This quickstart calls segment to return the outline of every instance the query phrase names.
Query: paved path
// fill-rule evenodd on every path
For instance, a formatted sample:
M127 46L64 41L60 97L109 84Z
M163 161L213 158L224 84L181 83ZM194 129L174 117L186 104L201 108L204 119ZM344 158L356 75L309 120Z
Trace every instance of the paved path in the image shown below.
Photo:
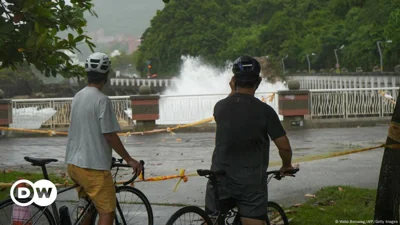
M306 200L304 194L312 193L324 186L333 185L350 185L359 187L376 188L377 184L383 149L316 161L300 163L301 170L295 178L286 178L280 181L272 180L269 187L270 199L285 205L298 203ZM134 157L146 160L146 176L167 175L176 174L176 168L186 168L189 172L193 172L198 168L209 168L211 155L214 143L214 133L199 133L181 134L177 133L174 137L168 134L128 137L126 144L128 150ZM293 146L294 158L304 156L344 150L354 148L372 146L384 142L387 134L387 125L382 127L335 129L321 129L290 131L288 135ZM20 168L32 170L29 164L21 159L26 155L40 157L53 157L59 159L59 163L53 164L52 171L58 173L63 172L63 168L53 166L63 165L66 137L50 137L48 138L18 138L0 139L1 168ZM144 192L152 203L179 203L199 205L204 205L204 196L205 178L197 177L189 177L189 182L181 184L176 193L172 191L177 180L141 183L135 185ZM160 206L153 206L156 224L164 224L168 217L179 208ZM276 148L271 147L271 162L279 159ZM124 170L121 179L126 178L130 171ZM75 198L74 193L70 194L67 199Z

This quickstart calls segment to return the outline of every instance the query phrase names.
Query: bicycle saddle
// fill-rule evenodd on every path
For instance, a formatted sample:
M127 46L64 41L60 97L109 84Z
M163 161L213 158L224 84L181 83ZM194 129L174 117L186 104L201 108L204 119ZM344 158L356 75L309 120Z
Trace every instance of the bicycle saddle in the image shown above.
M47 158L38 158L28 157L24 157L25 160L32 163L32 165L37 166L42 166L48 164L52 162L56 162L58 161L57 159Z

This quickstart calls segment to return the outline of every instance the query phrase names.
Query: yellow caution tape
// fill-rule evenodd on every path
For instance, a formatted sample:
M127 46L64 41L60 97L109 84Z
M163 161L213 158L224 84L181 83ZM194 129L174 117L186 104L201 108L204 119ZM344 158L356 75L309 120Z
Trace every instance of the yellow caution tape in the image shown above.
M203 119L196 122L191 123L182 125L178 125L172 128L168 127L164 129L156 129L148 131L138 132L134 132L118 133L119 136L123 136L128 137L132 135L141 135L159 133L163 132L167 132L173 134L174 134L172 131L183 128L191 127L196 126L203 124L212 122L214 119L214 117L208 117L210 118ZM16 128L0 127L0 130L9 131L21 132L34 133L38 133L47 134L50 136L58 135L62 135L67 136L69 132L59 132L51 130L46 131L42 130L36 130L24 129ZM261 98L264 103L267 100L271 102L272 102L275 96L275 92L274 94L269 95L266 100L263 95ZM126 142L126 137L125 140Z
M123 136L128 137L132 135L141 135L158 133L165 132L169 132L174 133L171 131L176 130L182 128L190 127L199 125L211 122L214 120L214 117L210 117L196 122L182 125L177 125L176 127L170 128L168 127L164 129L156 129L148 131L138 132L134 132L118 133L119 136ZM36 133L47 134L50 136L58 135L62 135L67 136L69 132L59 132L51 130L46 130L48 131L42 130L36 130L24 129L16 128L0 127L0 130L9 131L21 132L30 133Z
M141 180L137 180L132 183L143 182L149 182L162 181L174 179L179 179L178 183L176 184L174 190L173 189L174 193L178 187L179 184L182 180L187 183L189 175L190 176L198 176L197 172L189 174L185 174L185 169L181 169L178 175L172 175L162 176L150 177L146 179L143 180L143 178L142 174L139 176ZM62 184L56 183L55 186L58 187L70 187L74 185L73 183L69 183L67 180ZM6 183L0 182L0 188L9 188L11 187L13 183ZM119 181L115 183L118 185L125 183L127 181Z
M323 155L317 155L308 157L304 157L298 158L293 160L293 163L297 163L311 161L341 156L351 154L357 153L380 148L387 148L395 150L400 150L400 144L394 144L390 145L383 144L371 147L343 151L341 152L335 152ZM179 179L175 186L173 190L175 192L182 180L187 183L188 177L199 176L196 172L188 174L184 173L187 171L184 169L180 169L179 174L175 175L160 176L152 177L143 180L142 174L139 176L141 180L137 180L132 183L143 182L152 182L168 180L175 179ZM66 182L62 184L54 184L58 187L69 187L75 185L71 183ZM4 183L0 182L0 188L7 188L11 187L13 183ZM274 161L269 163L269 166L277 166L281 165L281 161ZM118 185L127 182L125 181L119 181L115 183Z
M397 102L392 99L386 96L386 93L383 91L378 92L385 98L391 102L391 103L395 105L396 103Z

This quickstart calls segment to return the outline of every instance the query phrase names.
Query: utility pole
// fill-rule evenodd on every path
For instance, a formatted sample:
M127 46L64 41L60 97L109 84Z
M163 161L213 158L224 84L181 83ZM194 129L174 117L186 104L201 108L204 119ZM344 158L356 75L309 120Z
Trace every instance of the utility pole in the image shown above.
M340 73L340 68L339 59L337 53L337 51L343 49L344 47L344 45L342 45L339 49L335 49L334 51L336 59L336 73Z
M283 68L283 75L285 75L285 65L284 60L289 57L288 56L287 54L285 57L281 59Z
M151 76L151 71L152 65L151 64L151 60L147 60L146 62L148 70L147 71L147 78L150 78Z
M308 53L306 57L307 57L308 65L308 69L310 75L311 73L311 63L310 62L309 55ZM317 54L313 53L310 55L314 56Z
M380 69L382 73L383 71L383 57L381 49L381 46L380 46L382 42L383 41L377 41L377 45L380 57ZM387 43L392 43L392 40L386 40L388 41L384 41Z

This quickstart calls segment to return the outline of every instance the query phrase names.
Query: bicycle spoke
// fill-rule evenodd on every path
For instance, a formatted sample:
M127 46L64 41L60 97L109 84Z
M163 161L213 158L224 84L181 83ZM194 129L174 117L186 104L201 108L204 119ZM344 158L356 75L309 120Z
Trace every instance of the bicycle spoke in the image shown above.
M188 213L186 213L179 217L179 218L180 219L173 224L186 225L193 225L198 224L203 225L205 221L204 220L201 216L196 213L190 212ZM179 222L179 223L176 222L180 221Z
M139 197L129 192L123 192L121 193L117 193L117 198L120 204L121 210L124 216L125 220L129 225L134 224L146 224L148 220L147 211L144 205Z
M148 200L144 199L146 197L140 191L134 188L128 187L120 187L117 192L116 196L118 205L117 206L115 215L116 217L113 224L116 225L144 225L153 224L152 219L152 213L151 208L147 209L146 204L149 205ZM96 217L96 224L98 220L98 217ZM123 224L125 220L126 224Z
M14 205L11 201L9 204L5 204L1 206L0 211L0 224L10 224L33 225L51 225L51 223L47 217L52 215L45 215L43 210L39 209L39 208L32 205L31 206L21 207L14 208Z

